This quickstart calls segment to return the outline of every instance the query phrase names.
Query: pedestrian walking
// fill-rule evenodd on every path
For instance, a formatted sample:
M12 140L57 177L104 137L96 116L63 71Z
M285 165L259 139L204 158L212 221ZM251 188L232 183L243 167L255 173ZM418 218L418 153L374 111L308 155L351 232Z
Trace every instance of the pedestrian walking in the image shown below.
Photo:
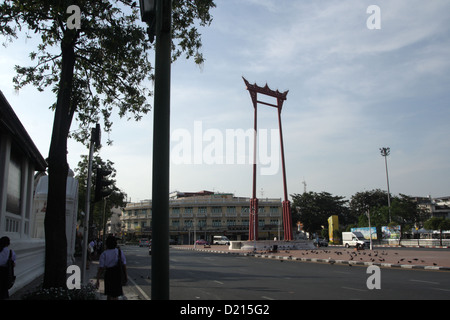
M99 266L97 274L97 280L96 285L99 286L99 280L103 274L104 276L104 290L108 300L117 300L119 296L123 295L122 284L127 282L126 265L126 259L124 254L117 246L117 239L113 236L108 236L106 243L106 250L101 253L99 260Z
M0 300L4 300L9 298L9 290L13 283L15 278L13 271L15 266L16 256L15 252L13 250L8 248L10 244L10 240L7 236L0 238Z

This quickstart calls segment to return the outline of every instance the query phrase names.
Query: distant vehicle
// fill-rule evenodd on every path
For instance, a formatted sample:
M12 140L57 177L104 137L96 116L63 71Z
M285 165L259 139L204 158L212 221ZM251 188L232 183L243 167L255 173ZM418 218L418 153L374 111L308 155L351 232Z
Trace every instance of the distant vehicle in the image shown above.
M209 245L209 242L203 239L198 239L200 240L196 240L195 244L198 245Z
M326 247L328 246L328 242L324 239L320 238L318 238L314 240L314 246L319 247Z
M343 232L342 235L343 245L347 248L351 246L364 248L366 247L370 247L370 241L365 239L362 233L360 232Z
M169 239L169 245L173 245L177 244L175 240L173 239Z
M142 247L149 246L150 243L148 239L144 238L143 238L139 240L139 246Z
M230 240L225 236L214 236L213 239L213 244L224 245L228 245L230 244Z

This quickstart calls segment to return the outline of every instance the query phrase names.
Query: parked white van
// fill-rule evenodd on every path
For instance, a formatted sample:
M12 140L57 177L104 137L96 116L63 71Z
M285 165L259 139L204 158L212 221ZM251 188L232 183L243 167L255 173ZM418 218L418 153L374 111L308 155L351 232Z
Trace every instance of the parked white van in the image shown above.
M224 245L228 245L230 244L230 240L225 236L214 236L213 239L213 244Z
M348 248L348 247L353 246L359 246L363 248L369 248L370 246L370 241L365 239L362 233L360 232L344 232L343 231L342 236L343 245Z

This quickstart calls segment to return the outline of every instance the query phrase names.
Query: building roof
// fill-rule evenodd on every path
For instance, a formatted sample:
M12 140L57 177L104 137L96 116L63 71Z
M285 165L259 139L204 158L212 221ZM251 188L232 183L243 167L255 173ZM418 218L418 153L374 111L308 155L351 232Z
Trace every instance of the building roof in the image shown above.
M36 171L45 171L47 164L45 160L39 151L12 108L0 89L0 133L11 135L14 146L18 147L34 164Z

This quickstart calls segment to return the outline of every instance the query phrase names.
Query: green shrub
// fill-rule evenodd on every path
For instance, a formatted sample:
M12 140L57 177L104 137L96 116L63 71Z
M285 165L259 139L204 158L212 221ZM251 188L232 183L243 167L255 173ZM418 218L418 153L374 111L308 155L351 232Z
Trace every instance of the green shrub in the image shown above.
M35 290L25 294L22 296L22 300L97 300L96 287L91 284L86 285L82 285L80 289L74 289L70 290L67 288L51 288L45 289L40 286Z

